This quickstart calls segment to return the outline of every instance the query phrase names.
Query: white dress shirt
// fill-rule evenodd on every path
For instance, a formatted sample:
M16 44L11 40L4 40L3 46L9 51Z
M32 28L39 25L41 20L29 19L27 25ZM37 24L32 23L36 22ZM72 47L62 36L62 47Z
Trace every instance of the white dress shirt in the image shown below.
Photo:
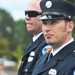
M40 34L41 36L43 32L40 33L32 38L33 40L34 43L40 36Z
M60 50L70 43L74 41L73 37L71 40L66 43L55 50L53 51L52 49L50 53L54 54L53 55L53 56L57 54Z

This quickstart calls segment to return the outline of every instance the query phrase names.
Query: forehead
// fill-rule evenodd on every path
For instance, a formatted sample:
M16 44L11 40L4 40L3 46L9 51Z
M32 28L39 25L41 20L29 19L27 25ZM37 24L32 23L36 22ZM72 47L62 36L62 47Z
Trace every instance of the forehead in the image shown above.
M41 0L29 0L28 7L27 5L27 10L30 10L41 11L40 6L39 4Z

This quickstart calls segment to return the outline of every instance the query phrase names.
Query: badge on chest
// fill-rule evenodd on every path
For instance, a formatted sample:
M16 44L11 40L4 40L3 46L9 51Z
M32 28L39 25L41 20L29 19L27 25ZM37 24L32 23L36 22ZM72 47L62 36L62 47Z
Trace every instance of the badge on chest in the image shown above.
M32 50L28 58L28 62L32 62L35 55L35 52L33 51Z
M51 75L57 75L57 70L52 68L52 69L49 70L48 74Z

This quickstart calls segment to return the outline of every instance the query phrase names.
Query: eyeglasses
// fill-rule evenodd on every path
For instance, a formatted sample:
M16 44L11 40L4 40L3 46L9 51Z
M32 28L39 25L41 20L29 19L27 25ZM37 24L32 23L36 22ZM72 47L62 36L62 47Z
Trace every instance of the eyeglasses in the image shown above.
M36 16L41 15L41 12L33 11L25 11L25 16L28 14L29 17L38 17Z

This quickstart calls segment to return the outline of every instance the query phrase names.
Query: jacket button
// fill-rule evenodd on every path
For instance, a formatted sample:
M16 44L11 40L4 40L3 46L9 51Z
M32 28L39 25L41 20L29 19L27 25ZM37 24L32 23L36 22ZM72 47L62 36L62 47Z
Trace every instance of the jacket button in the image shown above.
M25 72L29 71L27 70L29 69L25 69Z

